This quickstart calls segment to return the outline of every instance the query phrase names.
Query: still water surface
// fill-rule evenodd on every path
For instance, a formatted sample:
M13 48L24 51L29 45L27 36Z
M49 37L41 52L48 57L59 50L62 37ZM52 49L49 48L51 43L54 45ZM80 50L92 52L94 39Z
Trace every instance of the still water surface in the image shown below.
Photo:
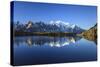
M13 45L14 49L14 65L25 65L40 64L56 63L74 62L87 61L95 61L97 58L97 44L96 46L95 42L90 41L80 37L56 37L40 36L23 36L21 37L15 37L14 40L14 45L13 43L14 47Z

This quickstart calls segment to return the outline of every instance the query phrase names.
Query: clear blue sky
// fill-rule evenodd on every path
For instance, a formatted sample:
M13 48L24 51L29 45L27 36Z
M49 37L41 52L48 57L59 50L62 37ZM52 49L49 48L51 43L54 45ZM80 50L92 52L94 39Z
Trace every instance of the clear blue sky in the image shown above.
M30 20L34 22L37 21L42 21L47 23L51 21L52 20L60 20L71 23L71 24L75 24L79 26L84 29L88 29L94 25L95 25L95 24L97 21L97 7L95 6L89 6L75 5L71 5L65 4L67 5L61 4L52 4L44 3L46 4L42 3L24 2L15 1L17 2L14 2L14 22L19 21L22 23L26 23Z

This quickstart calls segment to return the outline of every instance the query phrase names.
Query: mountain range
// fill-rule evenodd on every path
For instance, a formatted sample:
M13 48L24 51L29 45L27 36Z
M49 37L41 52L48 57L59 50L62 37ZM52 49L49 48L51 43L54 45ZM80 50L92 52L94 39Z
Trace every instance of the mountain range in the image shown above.
M20 24L18 21L15 25L14 23L14 29L15 31L28 32L64 32L77 33L82 33L84 30L85 32L85 30L81 28L74 24L70 24L66 22L58 20L56 21L50 21L49 23L45 23L41 21L39 22L35 22L29 21L29 22L25 24Z

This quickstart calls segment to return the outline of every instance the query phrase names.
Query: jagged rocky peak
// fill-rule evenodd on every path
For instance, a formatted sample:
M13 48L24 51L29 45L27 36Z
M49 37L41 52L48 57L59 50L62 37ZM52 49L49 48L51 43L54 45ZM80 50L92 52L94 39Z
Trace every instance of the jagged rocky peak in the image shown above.
M76 33L80 33L84 31L84 30L77 26L78 25L67 23L69 22L60 21L62 20L59 20L55 21L51 21L48 23L40 21L41 22L34 22L34 23L31 21L30 21L25 24L22 25L24 26L19 29L22 29L29 32L29 31L32 32L67 32ZM19 25L18 24L18 26L19 26Z
M30 21L26 24L26 29L28 29L32 27L33 23L34 22Z

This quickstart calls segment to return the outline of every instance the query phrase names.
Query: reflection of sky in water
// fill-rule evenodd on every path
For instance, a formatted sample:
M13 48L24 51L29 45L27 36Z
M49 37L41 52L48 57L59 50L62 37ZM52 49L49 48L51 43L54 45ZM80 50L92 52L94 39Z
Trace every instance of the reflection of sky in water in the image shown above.
M32 37L16 37L14 40L14 64L17 65L32 64L41 64L54 63L69 62L74 62L78 61L76 62L85 61L93 61L97 59L97 47L95 43L91 41L89 41L83 38L79 37L54 37L38 36L34 36Z

